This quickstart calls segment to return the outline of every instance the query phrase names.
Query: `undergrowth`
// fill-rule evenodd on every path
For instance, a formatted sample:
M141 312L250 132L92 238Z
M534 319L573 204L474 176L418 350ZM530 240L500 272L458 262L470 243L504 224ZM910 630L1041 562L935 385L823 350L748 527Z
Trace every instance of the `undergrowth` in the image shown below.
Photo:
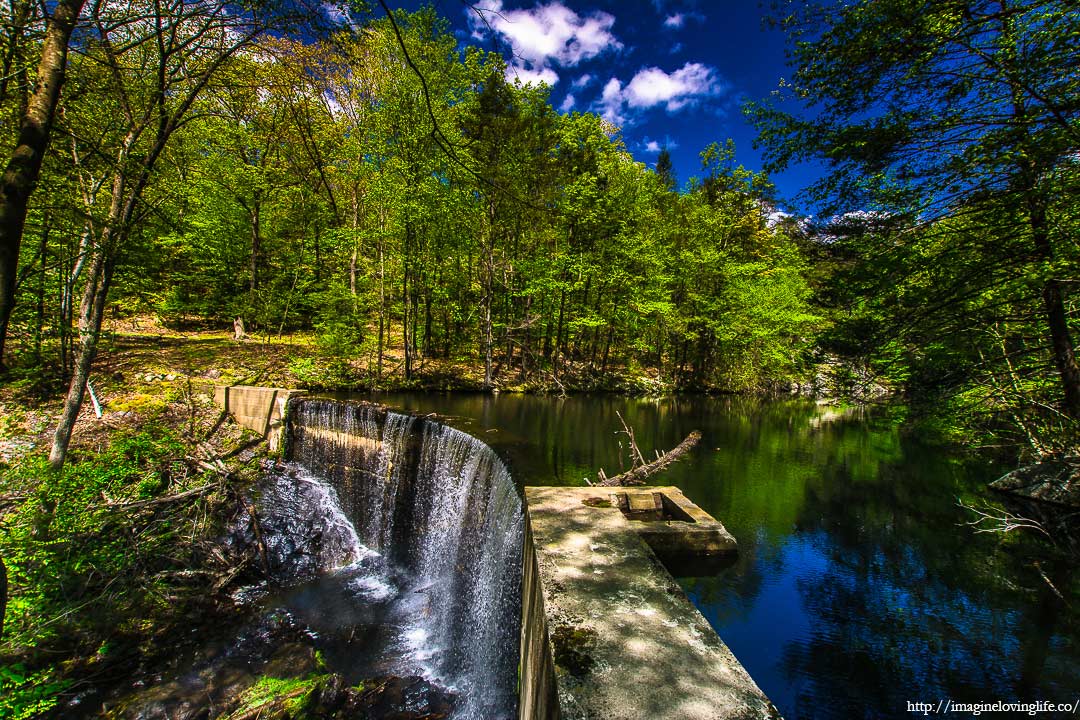
M0 649L0 717L17 719L53 715L64 699L75 691L80 679L156 650L154 638L178 623L191 604L204 603L213 562L204 543L227 494L217 474L201 469L186 438L159 418L133 428L119 429L105 449L73 453L62 472L51 471L43 455L28 455L10 467L0 467L0 551L8 572L9 596ZM206 488L177 502L171 499L186 490Z

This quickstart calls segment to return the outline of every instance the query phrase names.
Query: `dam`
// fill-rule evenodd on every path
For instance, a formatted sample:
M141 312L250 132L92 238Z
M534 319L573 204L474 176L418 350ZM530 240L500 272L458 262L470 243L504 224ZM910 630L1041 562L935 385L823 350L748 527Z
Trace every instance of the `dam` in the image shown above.
M288 601L330 639L336 636L328 617L350 617L350 637L326 642L330 663L358 680L367 673L420 675L454 699L449 717L482 720L502 718L776 718L780 715L677 585L663 563L690 554L711 562L735 552L734 539L676 488L518 488L505 464L488 446L466 433L428 418L390 411L377 405L290 395L282 417L270 423L251 407L269 398L268 414L276 413L281 392L253 388L247 411L260 432L279 424L287 463L269 479L263 502L279 513L310 517L270 545L271 561L295 574L314 573L326 577ZM233 387L228 396L243 399L245 392ZM294 560L315 558L303 569Z

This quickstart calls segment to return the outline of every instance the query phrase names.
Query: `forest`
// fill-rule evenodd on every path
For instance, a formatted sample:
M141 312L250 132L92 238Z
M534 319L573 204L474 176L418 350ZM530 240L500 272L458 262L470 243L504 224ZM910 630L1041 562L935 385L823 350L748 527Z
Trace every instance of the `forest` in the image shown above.
M568 373L578 382L616 366L647 365L675 386L757 390L794 374L821 321L811 307L807 265L798 228L773 226L766 177L733 164L733 148L719 142L702 151L702 174L677 193L674 179L633 161L614 127L592 114L559 115L549 104L545 88L506 82L502 56L459 46L433 11L422 11L311 43L266 35L219 57L202 85L179 69L206 51L196 47L160 48L158 21L123 25L121 35L72 57L48 155L27 218L7 352L12 365L48 366L68 378L80 360L77 306L100 255L103 303L114 316L153 312L169 325L231 326L238 316L253 337L313 330L326 360L337 363L339 382L377 386L385 381L384 354L390 344L401 347L400 379L407 383L425 358L462 358L483 367L483 388L499 380L559 387ZM195 18L180 18L175 32L192 34ZM119 219L109 216L120 199Z
M772 97L747 103L769 163L759 171L736 163L734 143L721 136L701 150L699 174L677 179L665 152L654 167L635 161L614 124L591 112L558 112L545 85L509 80L503 54L460 42L435 9L313 5L292 2L11 0L0 9L0 162L0 388L0 434L16 436L36 417L49 452L0 458L0 544L17 598L8 612L20 634L2 647L15 658L58 639L31 620L35 612L63 612L73 601L64 573L78 574L84 556L61 549L63 533L87 533L106 510L63 516L56 499L74 492L91 504L137 475L146 484L127 502L141 502L170 486L153 484L197 422L191 382L175 388L173 408L108 449L68 457L80 418L90 417L88 383L126 385L98 365L147 319L179 336L213 331L284 355L288 381L326 389L464 388L488 391L789 394L806 387L851 401L865 399L872 385L891 397L897 415L926 435L1021 462L1074 458L1080 417L1080 371L1075 354L1080 215L1080 15L1068 2L864 0L835 9L828 3L777 3L772 18L790 37L793 76ZM805 160L822 161L830 172L806 194L818 212L801 217L784 213L767 174ZM42 552L57 553L58 586L41 580ZM12 663L3 679L22 688L31 675ZM145 612L132 588L123 612ZM102 568L124 553L104 543ZM101 569L97 586L122 571Z

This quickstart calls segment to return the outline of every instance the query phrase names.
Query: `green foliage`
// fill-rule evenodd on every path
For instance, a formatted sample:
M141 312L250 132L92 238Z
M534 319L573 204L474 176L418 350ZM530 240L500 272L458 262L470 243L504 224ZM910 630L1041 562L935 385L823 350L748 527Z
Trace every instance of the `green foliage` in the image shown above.
M359 356L365 339L365 317L358 306L358 298L343 288L333 286L324 292L319 294L315 303L316 311L315 329L317 333L316 340L321 353L329 358L337 360L349 360Z
M153 497L185 477L184 446L175 435L154 425L120 435L100 454L73 460L61 475L51 472L44 457L28 457L4 473L4 491L29 494L0 524L0 547L8 567L11 596L5 630L12 643L32 647L48 642L79 643L80 633L92 633L97 626L111 627L122 617L138 623L137 617L129 614L145 603L156 603L153 582L122 591L134 571L161 565L175 530L163 519L146 525L129 525L109 504Z
M766 176L736 166L732 143L714 143L703 152L703 176L677 194L668 154L654 173L632 159L614 126L593 113L561 115L551 106L546 88L505 81L505 59L477 48L459 48L445 21L428 9L394 16L415 69L407 64L388 19L371 20L364 32L307 41L265 38L257 54L226 57L156 159L125 237L110 298L128 314L151 308L172 327L223 327L239 315L251 335L271 338L293 329L314 330L320 360L299 360L294 368L304 383L316 387L357 386L356 367L371 369L363 383L382 386L394 370L412 384L418 371L439 373L442 360L484 365L484 385L603 387L626 375L648 374L646 385L762 389L802 373L799 361L818 323L807 288L808 265L801 246L767 223L771 190ZM81 160L72 168L72 147L51 155L43 182L50 190L49 212L36 208L35 223L52 223L39 285L63 287L87 240L107 224L111 185L89 189L92 178L108 178L123 135L109 119L125 116L126 91L143 107L147 79L124 68L114 73L94 54L74 60L60 118ZM73 346L74 303L57 305L51 292L44 295L39 337L60 336L56 349ZM131 152L143 159L148 129ZM103 147L83 147L95 132Z
M290 372L296 377L299 384L308 389L361 389L365 385L351 364L345 359L338 357L323 358L311 357L303 357L293 360L290 364Z
M819 230L820 253L840 275L818 293L840 320L823 340L833 350L869 358L878 371L906 386L913 400L947 416L941 423L980 443L1024 447L1035 456L1070 454L1077 445L1076 425L1080 417L1080 376L1073 339L1080 328L1070 281L1080 261L1076 243L1079 173L1075 155L1080 124L1080 83L1074 70L1080 61L1080 18L1073 3L1062 0L927 3L910 0L865 0L836 7L831 3L787 3L780 21L788 31L798 69L793 79L769 102L749 106L774 169L802 159L825 160L832 170L814 189L814 195L835 217Z
M0 666L0 717L10 720L29 720L36 717L55 707L58 702L58 695L70 685L70 681L60 681L52 680L50 671L29 672L23 664Z
M319 688L319 684L326 676L314 675L304 678L291 678L285 679L266 676L260 677L256 683L244 693L240 700L240 705L229 717L245 717L272 704L289 716L293 716L307 705L312 695Z

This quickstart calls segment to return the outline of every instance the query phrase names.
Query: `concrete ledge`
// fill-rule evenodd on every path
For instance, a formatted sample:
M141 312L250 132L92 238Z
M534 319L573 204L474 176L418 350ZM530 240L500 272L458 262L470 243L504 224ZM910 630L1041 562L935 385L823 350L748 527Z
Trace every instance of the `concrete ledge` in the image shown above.
M271 450L276 451L281 445L283 434L283 420L285 416L288 400L295 396L305 394L306 390L245 386L215 386L215 403L232 416L237 423L255 431L267 438Z
M523 685L520 718L635 720L652 717L675 720L779 719L779 713L685 595L642 537L641 526L672 527L714 524L711 532L722 530L724 553L730 554L735 542L721 525L698 509L675 488L627 489L627 503L656 505L655 491L668 498L677 512L688 513L694 522L669 520L637 521L625 516L606 488L526 487L530 536L526 545L522 640L522 677L532 679ZM544 660L537 649L548 651L554 681L544 678ZM535 568L536 578L530 578L530 563Z
M737 543L723 525L687 498L678 487L671 486L631 488L610 494L611 500L630 521L630 528L646 541L659 556L733 556L737 554Z

